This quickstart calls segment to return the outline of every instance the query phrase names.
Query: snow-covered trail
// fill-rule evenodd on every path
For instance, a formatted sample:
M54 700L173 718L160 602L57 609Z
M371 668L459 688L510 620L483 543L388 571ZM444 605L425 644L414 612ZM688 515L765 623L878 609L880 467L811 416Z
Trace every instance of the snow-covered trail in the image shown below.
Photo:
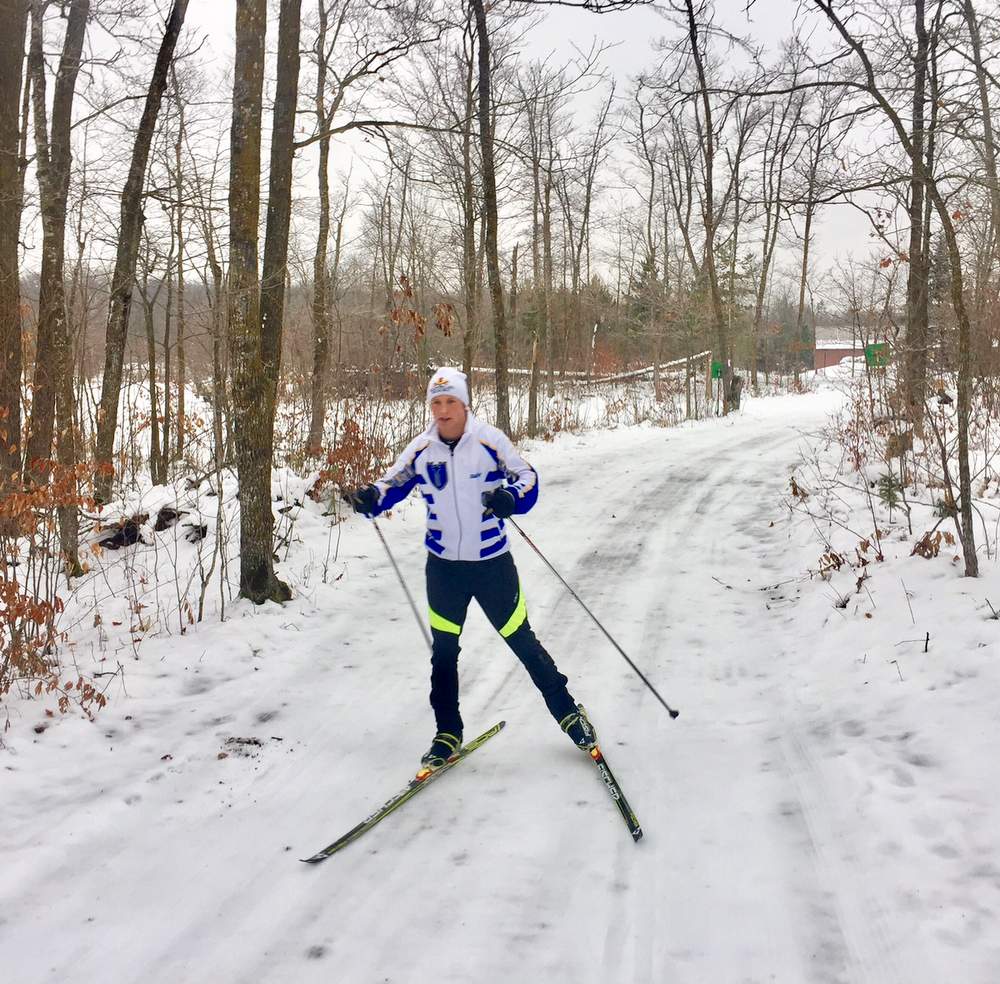
M766 589L789 575L777 519L802 432L822 423L830 397L753 403L742 417L679 430L625 429L602 441L567 437L530 455L543 476L540 503L522 524L682 716L673 722L524 543L512 538L533 626L591 713L608 757L645 828L645 840L634 846L590 764L559 734L521 667L476 612L463 634L463 712L470 734L506 717L505 732L358 843L316 868L296 861L349 828L403 783L434 728L426 698L426 652L387 561L360 519L346 533L348 575L336 588L305 587L287 608L238 613L233 621L171 644L177 667L109 724L55 728L43 740L81 745L79 774L42 742L24 743L3 774L5 831L0 831L0 936L7 982L390 982L400 984L530 981L654 984L932 982L948 971L893 912L872 846L892 839L855 834L879 819L857 813L859 777L845 747L865 729L862 721L834 718L795 672L803 650L811 645L790 598ZM420 511L416 506L383 526L422 601ZM253 733L265 741L257 759L217 759L208 739Z

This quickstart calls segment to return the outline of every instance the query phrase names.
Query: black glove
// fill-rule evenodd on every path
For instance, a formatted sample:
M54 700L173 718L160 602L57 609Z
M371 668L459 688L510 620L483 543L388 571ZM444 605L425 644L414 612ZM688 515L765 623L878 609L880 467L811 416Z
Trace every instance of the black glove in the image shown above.
M380 496L378 488L369 484L352 491L343 491L343 498L356 512L372 516L376 510Z
M498 518L508 518L515 512L516 502L515 496L509 489L501 487L482 493L482 504Z

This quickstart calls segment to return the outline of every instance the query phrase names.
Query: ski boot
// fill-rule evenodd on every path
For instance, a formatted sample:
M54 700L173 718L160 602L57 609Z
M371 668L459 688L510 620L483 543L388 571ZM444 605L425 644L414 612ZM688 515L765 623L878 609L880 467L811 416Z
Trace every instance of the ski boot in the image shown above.
M560 727L567 734L577 747L584 751L589 752L597 745L596 733L582 705L578 704L577 710L565 716L560 722Z
M446 732L438 732L428 750L421 758L422 771L433 771L445 765L449 759L453 758L461 747L462 735Z

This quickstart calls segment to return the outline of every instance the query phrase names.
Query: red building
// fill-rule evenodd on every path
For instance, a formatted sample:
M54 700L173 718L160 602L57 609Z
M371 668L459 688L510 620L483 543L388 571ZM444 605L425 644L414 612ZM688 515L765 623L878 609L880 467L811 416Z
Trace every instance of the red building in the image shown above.
M860 339L854 341L850 337L844 338L816 339L816 344L813 350L813 369L826 369L840 364L840 359L857 358L862 360L865 356L865 348Z

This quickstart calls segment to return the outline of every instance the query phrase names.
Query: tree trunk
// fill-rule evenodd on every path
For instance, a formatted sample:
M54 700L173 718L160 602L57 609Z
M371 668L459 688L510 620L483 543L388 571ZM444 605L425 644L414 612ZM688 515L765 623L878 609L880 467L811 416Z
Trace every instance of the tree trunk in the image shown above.
M291 589L274 574L271 472L273 457L273 430L280 360L290 217L296 100L299 69L300 0L282 0L280 9L277 77L271 150L268 206L262 279L257 283L257 260L261 124L267 12L266 0L249 0L238 5L236 24L237 53L234 80L230 193L230 337L233 348L236 449L241 501L241 556L240 595L256 603L289 600Z
M228 347L225 337L226 323L225 311L226 295L223 270L215 247L214 230L211 223L211 202L205 202L203 198L199 203L200 223L205 245L207 262L211 276L212 289L209 301L211 311L212 383L214 462L216 468L221 469L226 461L229 442L229 427L224 431L223 424L232 420L228 397L228 368L226 358Z
M980 109L979 121L983 124L983 160L986 171L986 183L991 205L991 234L990 241L995 257L1000 255L1000 178L998 174L998 156L993 125L993 112L989 97L988 81L989 76L983 60L980 28L972 0L963 0L963 12L970 34L972 59L976 70L976 78Z
M315 48L317 63L315 110L318 128L323 135L319 142L319 156L317 178L320 205L316 247L313 260L313 289L312 312L313 338L313 371L311 401L311 419L308 443L308 454L321 454L325 419L326 387L329 360L330 332L328 308L329 301L327 263L330 223L329 161L332 137L328 133L331 123L326 104L327 55L326 48L328 15L326 0L318 0L319 27Z
M185 201L181 153L182 147L187 138L183 99L177 83L176 65L172 72L178 110L178 131L174 149L174 161L176 173L176 222L177 294L176 341L177 364L176 373L178 388L176 414L176 459L182 459L185 445L186 427L186 355L185 351L186 331L184 252L185 243L184 226L183 222Z
M463 336L463 369L468 380L470 402L473 396L473 363L478 335L479 290L477 280L477 266L478 260L476 238L477 201L473 181L472 138L472 124L474 108L474 95L473 80L474 66L471 55L466 67L466 115L462 127L462 149L463 179L462 201L463 215L463 259L462 264L464 296L466 315Z
M174 288L173 279L174 254L173 227L171 222L171 241L165 273L166 287L166 298L164 308L163 354L163 376L164 390L162 402L162 438L160 448L160 458L158 470L164 484L166 483L170 456L172 407L171 394L171 361Z
M65 498L57 505L61 546L66 573L71 577L82 574L78 553L78 519L77 488L74 470L76 463L76 436L73 415L73 367L72 344L67 323L64 281L64 264L67 203L72 162L71 141L72 108L89 11L89 0L75 0L70 9L53 100L51 139L48 131L43 40L44 2L38 0L32 8L32 35L28 65L34 103L36 152L43 230L42 265L39 288L38 343L36 351L35 384L24 477L30 482L43 485L49 475L54 431L58 414L56 455L66 486Z
M162 283L150 298L148 286L148 266L139 289L143 310L147 344L147 352L150 408L150 459L151 479L154 485L164 484L159 473L160 449L160 413L158 391L157 364L154 317L155 313L155 305L162 287Z
M497 415L496 426L507 434L511 429L509 406L508 359L508 345L498 246L498 210L491 113L490 45L484 5L484 0L471 0L477 25L479 81L478 106L486 235L485 247L487 272L492 305L495 342L495 368Z
M698 36L698 30L692 0L685 0L688 19L688 29L689 41L697 73L699 89L704 114L702 140L704 179L704 198L702 206L702 216L705 233L705 246L704 265L708 276L716 339L717 356L722 364L723 414L729 414L732 401L733 375L728 328L723 311L716 263L715 246L716 219L714 197L714 172L715 138L710 96Z
M22 331L20 307L18 244L23 202L23 183L21 167L21 90L29 0L6 0L0 7L3 11L5 28L0 37L0 496L17 487L21 469L21 429Z
M914 24L916 35L916 46L913 58L914 70L911 143L913 147L908 211L910 224L906 312L906 334L904 376L909 421L919 430L923 419L926 382L928 317L927 270L924 218L924 116L926 96L928 38L924 18L924 0L914 0Z
M547 396L551 399L555 396L552 309L552 301L554 268L552 242L552 222L551 194L553 182L553 166L551 136L551 131L549 137L550 157L543 188L542 205L543 284L543 316L540 328L540 349L544 344L547 375Z
M43 237L32 405L25 461L25 480L34 484L44 484L49 476L55 418L56 393L59 387L57 372L59 365L69 365L64 285L64 251L67 205L72 163L71 139L72 109L89 11L89 0L74 0L70 10L53 98L51 132L49 134L43 43L44 0L35 0L32 11L28 68L32 89L37 168Z
M97 422L95 496L99 502L110 502L114 477L113 457L123 370L125 344L128 329L143 216L142 207L146 167L169 70L188 5L188 0L174 0L158 53L133 149L128 176L122 193L120 231L107 320L105 364L100 405Z
M517 345L518 337L518 258L519 244L515 244L512 251L511 264L511 288L510 293L511 299L510 303L511 307L511 330L515 345Z

